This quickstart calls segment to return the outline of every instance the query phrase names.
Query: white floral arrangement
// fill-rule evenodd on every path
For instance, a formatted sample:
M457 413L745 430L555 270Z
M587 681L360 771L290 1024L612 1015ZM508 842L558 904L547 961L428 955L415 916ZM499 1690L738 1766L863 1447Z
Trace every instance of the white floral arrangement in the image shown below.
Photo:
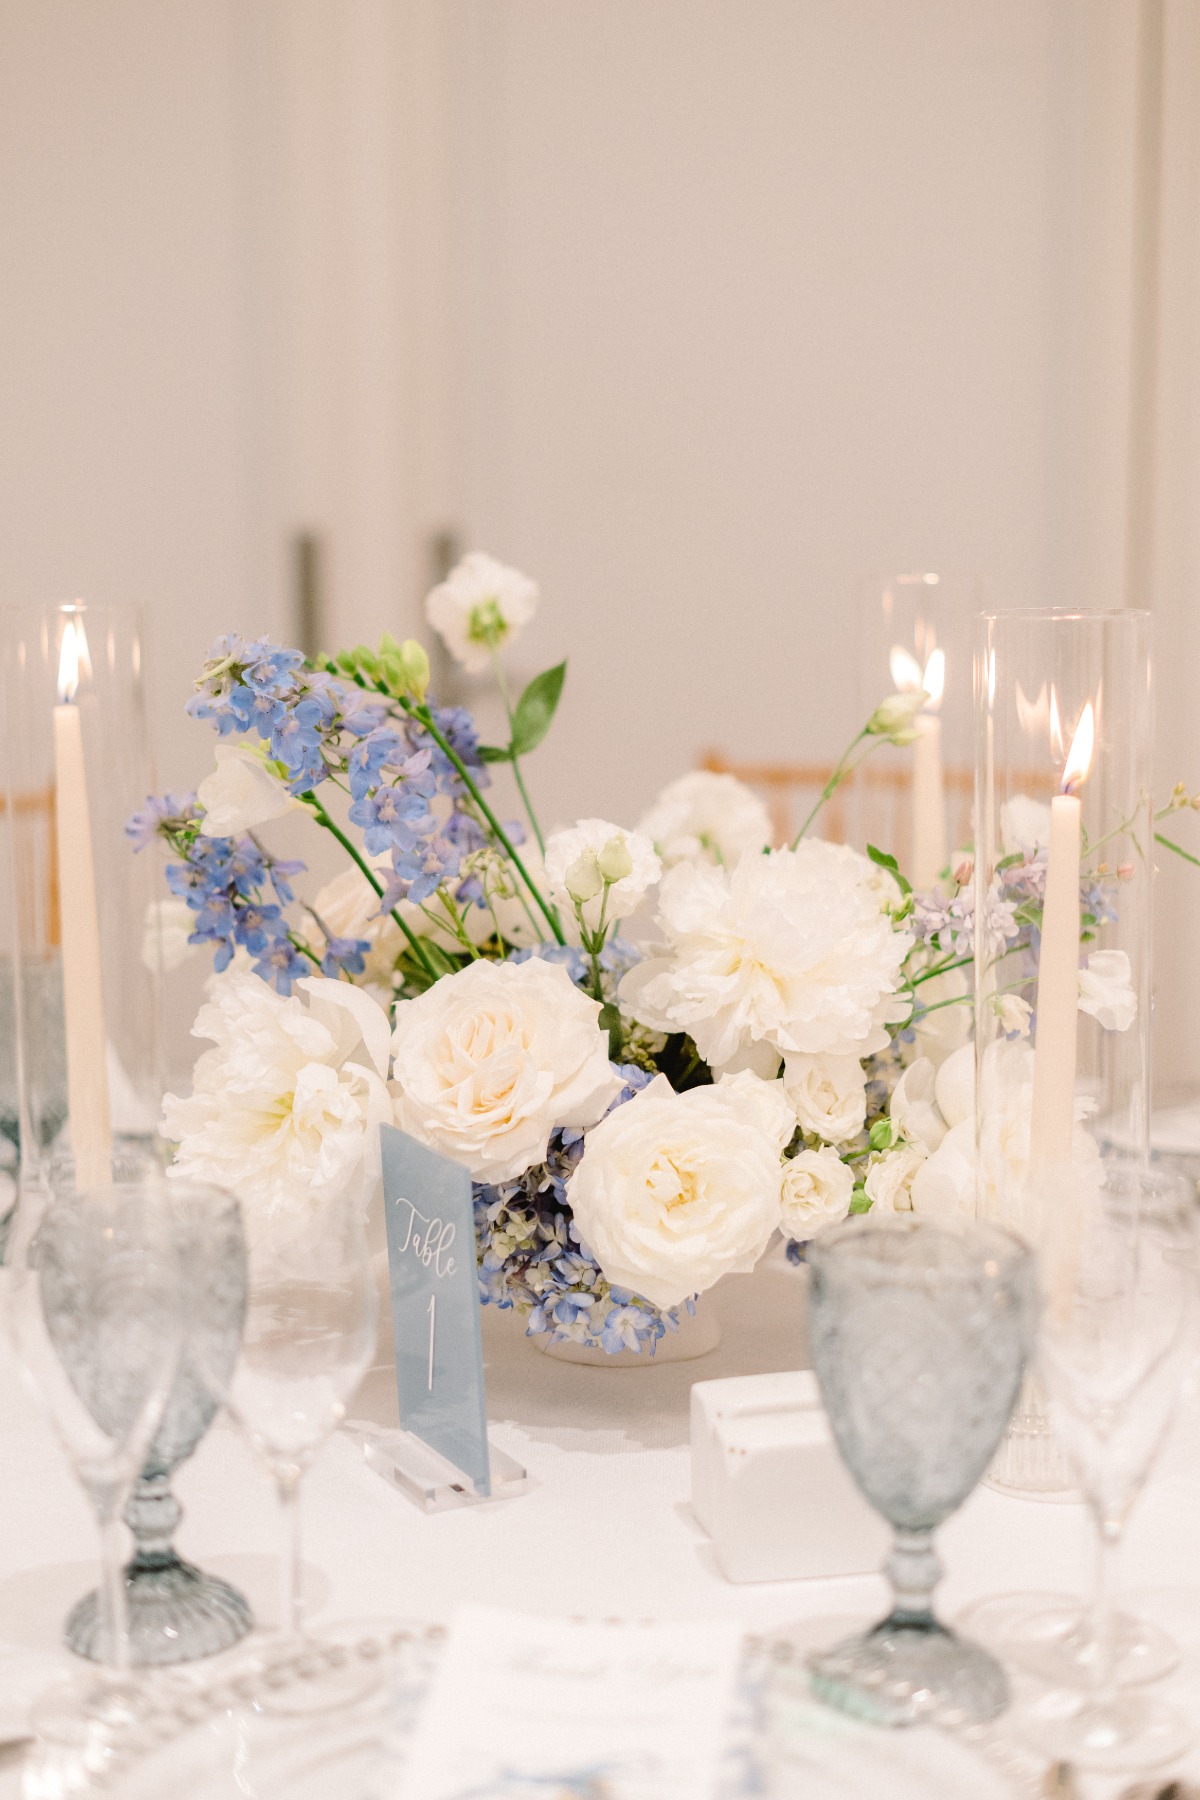
M427 598L427 620L467 671L494 670L508 717L508 743L481 745L470 713L432 700L423 646L391 640L309 662L298 651L230 634L210 651L188 711L217 730L216 767L194 794L151 799L127 828L135 844L165 843L171 897L156 906L157 941L171 957L208 945L216 971L193 1034L206 1042L190 1097L167 1096L163 1129L176 1146L175 1170L237 1190L257 1233L374 1174L378 1125L388 1121L469 1170L474 1186L481 1299L524 1315L527 1332L614 1351L650 1351L724 1274L750 1271L778 1234L797 1250L826 1222L867 1210L948 1213L974 1208L973 1066L967 1037L974 930L971 867L962 861L934 894L914 896L894 859L808 837L775 848L763 803L732 776L693 772L670 784L635 827L592 818L544 836L521 767L548 733L567 665L544 671L511 702L501 655L539 605L535 583L485 556L471 555ZM1046 851L1039 817L1007 867L987 927L1006 955L1028 943L1040 917ZM303 865L274 856L260 832L293 812L336 839L347 867L309 902L295 895ZM822 799L880 744L911 742L922 693L890 695L852 741ZM1119 955L1100 951L1082 973L1081 1003L1115 1029L1129 1024L1132 993ZM1014 1052L1025 1049L1030 1009L1018 975L997 1002ZM489 801L492 768L511 769L526 818L501 821ZM1094 930L1111 898L1098 880L1085 916Z

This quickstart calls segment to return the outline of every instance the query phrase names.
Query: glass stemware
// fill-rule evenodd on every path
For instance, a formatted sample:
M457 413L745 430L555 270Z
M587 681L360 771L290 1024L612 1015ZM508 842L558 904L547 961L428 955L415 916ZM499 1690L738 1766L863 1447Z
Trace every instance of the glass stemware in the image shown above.
M132 1718L142 1689L130 1675L122 1513L160 1422L177 1371L187 1320L174 1217L160 1184L139 1181L94 1192L24 1197L22 1227L11 1257L9 1325L19 1367L47 1411L63 1450L90 1503L99 1528L101 1553L100 1620L101 1669L50 1691L34 1710L34 1730L56 1742L90 1745L102 1755L106 1732Z
M225 1395L227 1408L274 1480L285 1521L279 1633L269 1655L276 1660L298 1654L318 1643L302 1625L300 1485L323 1445L344 1418L347 1406L372 1361L376 1342L377 1300L362 1211L353 1197L315 1205L301 1216L263 1221L247 1211L248 1251L247 1305L242 1350Z
M1112 1601L1115 1558L1130 1514L1173 1420L1192 1352L1196 1280L1195 1199L1185 1183L1161 1172L1097 1166L1093 1183L1080 1191L1045 1265L1047 1300L1039 1359L1056 1426L1097 1529L1098 1565L1086 1655L1077 1656L1089 1686L1048 1692L1030 1709L1027 1724L1041 1747L1082 1767L1119 1770L1154 1766L1177 1755L1194 1735L1190 1726L1144 1690L1119 1687L1120 1624Z
M953 1226L911 1219L879 1224L855 1219L821 1233L810 1247L810 1337L813 1362L836 1443L863 1495L895 1529L895 1545L885 1568L893 1587L893 1609L878 1625L809 1659L813 1689L825 1701L876 1724L899 1725L928 1720L957 1725L987 1721L1002 1712L1010 1698L1002 1668L985 1650L945 1628L932 1612L932 1596L942 1573L932 1542L934 1529L963 1503L983 1475L1008 1421L1035 1334L1037 1307L1033 1255L1017 1238L996 1225L966 1222Z

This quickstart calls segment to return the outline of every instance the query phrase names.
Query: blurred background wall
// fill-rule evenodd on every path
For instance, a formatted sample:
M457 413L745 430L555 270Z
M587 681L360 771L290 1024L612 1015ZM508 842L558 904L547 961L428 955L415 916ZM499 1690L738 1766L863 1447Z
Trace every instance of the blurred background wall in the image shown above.
M858 717L857 594L865 574L917 564L975 572L996 604L1150 604L1159 638L1160 789L1200 766L1200 0L351 0L0 0L0 598L143 598L152 616L160 778L190 785L207 769L209 746L180 708L210 638L229 625L294 635L303 593L319 602L325 643L420 630L420 598L453 548L486 548L540 579L544 610L518 651L523 674L570 654L569 695L555 736L530 769L552 821L598 810L625 822L708 745L742 756L830 759ZM1198 890L1180 867L1160 877L1160 1009L1165 1071L1200 1076Z

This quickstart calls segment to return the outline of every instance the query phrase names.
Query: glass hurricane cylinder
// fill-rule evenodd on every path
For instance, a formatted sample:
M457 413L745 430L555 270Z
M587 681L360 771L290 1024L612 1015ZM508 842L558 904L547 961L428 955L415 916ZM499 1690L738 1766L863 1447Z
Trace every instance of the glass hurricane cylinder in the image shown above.
M862 847L871 842L891 850L918 892L933 889L956 852L963 852L970 840L972 783L972 636L980 598L976 579L929 569L873 577L863 585L860 598L860 714L865 720L887 693L922 690L929 695L910 745L880 749L855 777L851 793L854 840Z
M154 789L145 725L143 624L137 607L74 604L0 608L0 1139L13 1181L41 1180L56 1161L74 1158L83 1186L108 1180L113 1151L119 1159L153 1146L161 1096L156 1005L157 933L146 930L157 874L155 849L133 857L124 823Z
M1151 790L1152 715L1149 614L1130 610L1108 612L1012 611L980 614L976 662L975 983L977 1201L979 1213L1010 1225L1038 1249L1041 1284L1048 1303L1070 1278L1081 1211L1109 1159L1138 1161L1146 1156L1149 1089L1150 932L1154 829ZM1016 1492L1051 1495L1070 1491L1071 1477L1035 1378L1029 1376L990 1475L994 1484Z

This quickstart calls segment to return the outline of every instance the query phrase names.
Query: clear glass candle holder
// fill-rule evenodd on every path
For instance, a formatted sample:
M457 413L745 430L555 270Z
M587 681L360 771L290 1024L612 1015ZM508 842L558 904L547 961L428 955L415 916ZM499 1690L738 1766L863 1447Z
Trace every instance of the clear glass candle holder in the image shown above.
M158 933L148 927L157 871L154 848L134 858L124 824L154 790L145 722L143 625L137 607L73 604L0 608L0 1144L13 1185L47 1178L54 1163L69 1158L88 1164L86 1185L108 1177L110 1159L153 1146L160 1107L157 999Z
M1071 1277L1078 1219L1110 1160L1137 1162L1146 1156L1149 1089L1150 946L1153 839L1150 619L1144 612L1012 611L980 614L976 663L975 984L977 1202L980 1215L1005 1223L1036 1247L1046 1298ZM993 1483L1014 1491L1050 1495L1070 1491L1071 1478L1035 1379L1029 1377L990 1476Z
M974 624L979 605L979 585L975 578L928 569L916 569L904 573L876 576L863 584L860 600L860 714L866 719L887 693L924 691L928 698L916 721L916 736L910 745L881 748L854 777L850 795L854 840L862 847L871 842L894 852L904 873L919 892L934 890L952 859L969 845L972 825L972 668Z

